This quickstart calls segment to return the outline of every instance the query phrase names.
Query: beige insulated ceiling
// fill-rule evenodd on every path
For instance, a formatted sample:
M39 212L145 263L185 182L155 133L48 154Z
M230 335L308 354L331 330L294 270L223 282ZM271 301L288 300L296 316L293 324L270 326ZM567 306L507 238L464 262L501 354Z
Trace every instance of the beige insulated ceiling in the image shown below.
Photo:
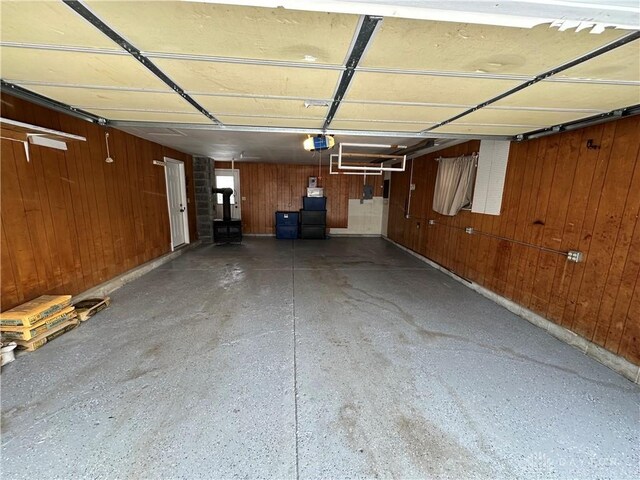
M315 12L181 1L142 2L90 1L82 3L87 12L141 53L146 66L64 2L15 2L1 0L0 73L5 82L116 122L208 124L213 128L247 127L321 129L330 117L329 129L413 134L516 135L640 104L640 41L634 41L551 76L472 113L466 112L547 72L630 34L629 30L608 29L596 34L587 29L562 31L546 24L525 28L385 17L379 22L354 70L346 69L352 51L358 51L358 36L365 18L359 15Z

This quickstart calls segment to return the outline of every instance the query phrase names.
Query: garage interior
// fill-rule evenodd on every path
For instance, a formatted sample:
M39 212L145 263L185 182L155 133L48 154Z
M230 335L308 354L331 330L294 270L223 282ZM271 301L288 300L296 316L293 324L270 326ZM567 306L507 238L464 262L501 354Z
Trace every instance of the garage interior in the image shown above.
M1 165L1 320L41 296L110 297L110 306L30 350L27 333L2 322L2 473L7 478L559 478L636 478L640 477L640 8L636 2L469 2L240 0L236 1L0 1ZM6 342L18 338L15 360L4 365Z

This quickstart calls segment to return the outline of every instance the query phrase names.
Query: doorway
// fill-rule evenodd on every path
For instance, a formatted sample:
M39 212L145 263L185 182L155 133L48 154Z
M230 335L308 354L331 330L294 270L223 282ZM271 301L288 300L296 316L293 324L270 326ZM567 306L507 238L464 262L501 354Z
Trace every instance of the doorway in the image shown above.
M241 219L241 202L239 170L237 169L216 169L215 174L216 188L232 188L234 193L230 196L231 205L231 215L233 219ZM215 218L219 219L223 218L223 194L216 194L214 199L215 209Z
M171 247L172 251L182 245L189 243L188 217L186 187L184 162L165 157L165 173L171 235Z

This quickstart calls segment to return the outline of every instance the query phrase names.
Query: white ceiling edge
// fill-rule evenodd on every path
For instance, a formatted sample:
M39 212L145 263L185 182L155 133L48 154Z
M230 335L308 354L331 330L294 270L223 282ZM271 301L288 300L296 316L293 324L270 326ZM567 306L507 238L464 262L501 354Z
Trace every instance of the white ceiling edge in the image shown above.
M109 126L124 130L130 128L142 129L155 128L177 129L181 130L238 133L255 133L260 134L264 133L273 134L285 133L309 135L346 135L356 137L377 137L422 139L435 138L461 139L459 138L476 139L513 140L515 135L453 133L434 133L423 130L414 132L402 131L370 130L358 130L322 128L288 127L278 127L243 125L221 125L202 123L146 122L148 121L111 120ZM534 129L541 127L528 125Z
M542 24L551 24L561 30L576 28L578 31L589 27L593 33L598 33L608 26L628 30L640 30L640 6L636 0L503 0L499 2L484 0L461 0L454 2L443 2L439 0L223 0L181 0L202 3L212 3L298 10L389 17L493 25L511 27L530 28Z
M195 129L188 132L176 128L144 127L115 127L128 133L177 150L190 155L205 156L220 161L228 161L234 158L236 163L274 163L297 164L317 164L321 158L327 166L330 152L310 152L303 149L303 141L307 136L302 132L233 132L217 130L207 130ZM365 140L361 137L349 135L341 135L337 138L342 142L393 143L400 143L411 146L416 144L422 140L417 138L383 136L379 137L369 137Z
M460 144L468 142L476 139L475 137L473 138L445 139L440 139L436 145L422 149L416 151L407 156L408 159L412 159L420 157L425 155L431 153L446 149L454 146Z

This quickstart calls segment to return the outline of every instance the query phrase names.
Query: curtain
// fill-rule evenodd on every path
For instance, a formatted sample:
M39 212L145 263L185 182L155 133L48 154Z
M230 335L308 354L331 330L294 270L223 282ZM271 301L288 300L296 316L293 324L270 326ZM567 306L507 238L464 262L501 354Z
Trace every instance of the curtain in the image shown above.
M472 155L450 158L443 158L439 159L433 202L433 210L443 215L452 216L456 215L462 208L471 204L475 177L477 156Z

